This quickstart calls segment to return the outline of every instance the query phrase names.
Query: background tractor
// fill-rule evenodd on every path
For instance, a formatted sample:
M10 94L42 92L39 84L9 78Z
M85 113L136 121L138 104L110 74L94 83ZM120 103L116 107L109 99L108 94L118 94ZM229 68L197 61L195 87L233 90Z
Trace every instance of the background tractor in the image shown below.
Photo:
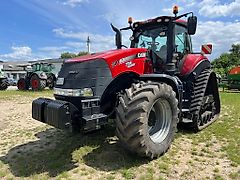
M225 78L223 78L219 77L219 87L226 88L230 90L231 89L236 89L240 90L240 66L235 66L237 67L233 67L229 72Z
M6 90L7 89L9 85L7 77L5 77L3 72L1 68L0 71L0 90Z
M192 12L177 16L178 8L174 7L174 16L162 16L144 21L132 23L132 18L129 18L129 26L125 28L119 29L111 25L116 34L116 43L117 49L93 54L66 60L61 69L54 90L55 100L44 98L39 98L33 101L32 106L32 117L35 119L60 129L67 130L85 132L96 130L109 123L107 119L116 117L116 134L124 147L128 150L143 156L152 158L157 157L165 153L173 140L176 130L178 122L189 122L194 131L199 131L215 121L220 112L220 104L217 81L215 73L211 71L211 63L203 53L211 53L212 45L206 45L202 46L202 53L196 53L192 51L191 36L195 34L197 23L197 17ZM122 40L121 31L128 30L132 31L131 42L130 49L122 44ZM182 19L187 16L187 21Z
M19 65L19 66L24 68L25 71L27 71L27 73L25 77L19 79L17 85L19 90L27 90L30 88L35 91L44 89L46 87L50 87L48 88L53 89L56 78L52 71L53 71L54 67L52 64L46 63L33 63L35 64L31 64L31 68L30 69L26 68L29 66L27 65Z

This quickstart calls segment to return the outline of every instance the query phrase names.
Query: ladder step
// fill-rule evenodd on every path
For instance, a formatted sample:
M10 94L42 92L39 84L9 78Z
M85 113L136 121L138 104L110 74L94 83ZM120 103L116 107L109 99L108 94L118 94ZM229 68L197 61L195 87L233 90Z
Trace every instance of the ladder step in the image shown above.
M184 123L192 123L192 120L191 120L187 118L183 118L182 121Z
M182 109L182 112L189 112L189 109Z

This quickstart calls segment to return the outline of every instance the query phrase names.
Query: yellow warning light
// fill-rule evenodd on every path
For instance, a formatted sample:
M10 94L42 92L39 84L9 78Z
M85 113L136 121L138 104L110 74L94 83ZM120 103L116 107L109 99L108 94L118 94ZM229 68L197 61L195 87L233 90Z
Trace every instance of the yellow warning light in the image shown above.
M133 18L132 17L128 17L128 23L131 24L132 24L133 20Z
M179 7L176 5L174 6L173 7L173 14L177 15Z

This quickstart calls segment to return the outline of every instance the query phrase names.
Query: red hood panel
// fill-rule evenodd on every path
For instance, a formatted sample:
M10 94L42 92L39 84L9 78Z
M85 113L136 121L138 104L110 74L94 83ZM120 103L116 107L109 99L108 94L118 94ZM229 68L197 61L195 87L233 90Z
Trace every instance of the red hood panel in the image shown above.
M106 51L92 54L79 57L66 60L66 62L81 62L90 60L99 59L111 60L112 59L118 59L135 54L144 52L148 51L144 48L129 48L127 49L119 49Z

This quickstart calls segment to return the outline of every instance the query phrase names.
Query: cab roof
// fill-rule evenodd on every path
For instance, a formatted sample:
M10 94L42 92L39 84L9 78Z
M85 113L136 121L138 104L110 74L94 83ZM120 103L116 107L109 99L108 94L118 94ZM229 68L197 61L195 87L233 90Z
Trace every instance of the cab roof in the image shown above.
M175 18L171 16L160 16L152 19L150 19L143 21L138 21L133 23L133 28L137 29L142 26L147 25L154 25L160 23L158 24L163 23L167 23L169 22L171 18ZM187 25L187 21L182 19L177 19L176 21L177 23L182 25L186 27Z

